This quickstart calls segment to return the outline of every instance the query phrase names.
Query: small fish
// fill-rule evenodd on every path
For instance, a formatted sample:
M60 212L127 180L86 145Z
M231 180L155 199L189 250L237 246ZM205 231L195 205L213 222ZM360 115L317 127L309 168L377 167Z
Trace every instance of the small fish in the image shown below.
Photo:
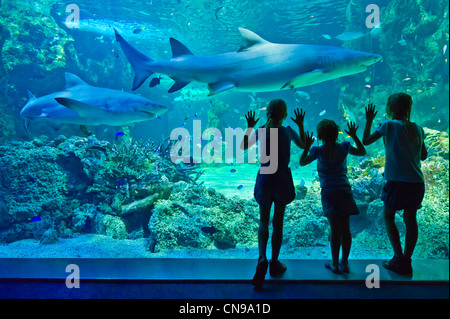
M349 41L357 39L365 36L365 34L361 32L344 32L344 33L337 35L336 38L342 41Z
M319 115L320 116L322 116L326 114L326 110L324 110L320 112Z
M310 99L310 95L307 92L303 91L296 91L296 93L301 99L305 100L305 101Z
M144 28L138 28L133 31L134 34L138 34L144 30Z
M158 118L156 119L161 120L161 117L159 116L156 117Z
M117 58L119 58L119 54L113 49L112 50L113 55Z
M41 217L39 216L35 216L31 218L28 219L32 222L34 222L41 221Z
M401 81L409 81L412 79L408 77L405 78Z
M321 36L326 39L329 40L332 38L329 34L322 34Z
M446 52L448 47L446 43L443 48L443 54L444 56Z
M118 140L118 138L125 135L125 133L123 132L117 132L115 135L115 139Z
M305 186L305 182L304 178L302 178L300 183L300 187L301 187Z
M198 117L198 114L196 113L194 113L194 117Z
M402 39L397 42L402 46L404 46L408 43L407 42L406 40L402 38Z
M230 171L231 173L235 173L236 171L236 169L231 169Z
M154 87L160 84L160 80L163 78L160 76L158 77L156 77L151 80L149 84L149 87Z
M243 185L240 185L236 188L239 190L243 188Z
M189 117L189 115L185 117L184 121L187 121Z
M218 232L220 232L220 230L219 230L213 226L204 226L206 227L202 227L201 230L205 233L210 234L214 234Z

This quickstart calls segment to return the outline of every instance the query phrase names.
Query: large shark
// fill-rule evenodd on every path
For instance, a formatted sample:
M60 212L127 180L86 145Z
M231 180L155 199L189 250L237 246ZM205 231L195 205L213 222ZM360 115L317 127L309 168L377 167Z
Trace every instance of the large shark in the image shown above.
M239 28L243 43L238 51L209 56L196 56L177 40L170 38L170 42L173 55L172 59L165 61L155 61L134 48L115 30L116 37L135 72L135 76L132 89L136 90L153 72L169 75L176 83L169 89L169 93L177 91L193 81L207 83L211 95L232 89L239 91L262 92L292 89L313 84L365 71L367 67L381 60L381 55L336 47L316 45L292 44L278 44L269 42L247 29Z
M129 93L111 89L92 86L88 84L75 75L70 73L65 73L65 90L53 93L37 98L28 92L29 100L20 112L20 116L25 119L25 129L27 129L31 120L47 121L51 127L57 129L63 124L94 125L103 125L118 126L127 125L131 123L145 121L153 119L167 111L167 107L160 105L140 96Z

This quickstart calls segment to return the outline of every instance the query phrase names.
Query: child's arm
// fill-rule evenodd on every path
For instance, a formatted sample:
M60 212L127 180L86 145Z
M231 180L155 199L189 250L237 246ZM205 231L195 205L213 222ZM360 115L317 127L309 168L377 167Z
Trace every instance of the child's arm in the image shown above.
M295 111L294 109L295 118L291 118L294 123L296 123L299 129L299 135L300 137L298 141L298 139L294 139L294 143L300 148L304 149L305 147L305 135L303 121L304 123L304 118L306 113L301 109L300 110L296 109Z
M352 147L351 145L350 150L349 154L357 156L362 156L366 155L366 151L363 145L359 139L356 134L356 132L359 127L359 125L357 128L355 122L349 122L351 123L347 123L349 129L344 131L354 140L354 141L357 147L357 148Z
M312 131L310 135L309 132L306 132L305 137L305 147L303 152L300 158L299 164L302 166L308 165L310 163L315 160L309 155L310 146L311 147L312 145L314 140Z
M376 130L373 134L369 133L371 132L371 127L374 119L377 113L375 110L375 105L371 104L370 103L366 109L365 108L366 114L366 123L363 136L363 141L362 141L364 145L369 145L373 143L383 136L377 131Z
M259 120L259 117L255 122L255 112L249 111L245 117L247 121L247 125L248 127L246 130L244 134L243 140L241 142L240 147L242 150L246 150L256 142L256 138L250 138L251 133L253 132L253 128Z

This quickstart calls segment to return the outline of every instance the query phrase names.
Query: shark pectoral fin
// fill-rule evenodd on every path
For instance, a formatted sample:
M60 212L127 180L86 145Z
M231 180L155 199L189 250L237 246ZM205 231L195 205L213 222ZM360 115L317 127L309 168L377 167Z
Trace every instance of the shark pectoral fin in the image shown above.
M56 101L60 104L74 111L79 114L80 117L100 117L107 114L108 112L98 107L88 104L71 99L67 98L55 98Z
M30 119L26 118L24 121L24 126L25 132L27 137L29 137L28 129L31 121Z
M315 70L308 72L300 74L284 84L281 88L282 89L293 89L297 87L314 84L320 82L319 78L322 77L325 72L325 70L321 69L315 69Z
M85 125L80 125L80 130L86 135L84 136L89 136L93 134L93 133L89 131Z
M210 92L211 93L207 96L211 96L227 90L233 89L235 86L235 84L233 82L229 81L223 81L225 82L220 82L212 83L208 84L208 88Z
M58 131L61 127L61 125L53 122L48 122L49 126L52 127L53 130Z
M176 81L168 91L168 93L172 93L181 89L190 83L190 81L178 80L174 80Z

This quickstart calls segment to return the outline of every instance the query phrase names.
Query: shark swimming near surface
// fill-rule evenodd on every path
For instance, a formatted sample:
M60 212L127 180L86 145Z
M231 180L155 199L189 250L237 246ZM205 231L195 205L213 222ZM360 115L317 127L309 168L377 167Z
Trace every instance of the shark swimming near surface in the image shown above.
M136 90L152 73L159 73L169 75L175 82L168 92L172 93L184 87L192 81L207 83L211 95L232 89L237 91L252 92L265 92L292 89L310 85L362 72L369 66L381 60L381 55L337 47L317 45L293 44L278 44L267 41L247 29L239 28L242 40L241 46L238 51L209 56L196 56L186 47L177 40L170 38L173 57L166 61L155 61L130 45L115 28L116 39L120 44L125 55L135 71L135 76L132 89Z
M158 116L167 111L167 107L160 105L140 96L129 93L111 89L92 86L88 84L75 75L65 72L65 90L56 92L37 98L30 92L28 92L29 100L20 112L20 116L25 120L25 128L27 132L30 120L47 121L52 128L59 129L62 124L95 125L102 125L118 126L127 125L131 123L146 121L157 118Z

